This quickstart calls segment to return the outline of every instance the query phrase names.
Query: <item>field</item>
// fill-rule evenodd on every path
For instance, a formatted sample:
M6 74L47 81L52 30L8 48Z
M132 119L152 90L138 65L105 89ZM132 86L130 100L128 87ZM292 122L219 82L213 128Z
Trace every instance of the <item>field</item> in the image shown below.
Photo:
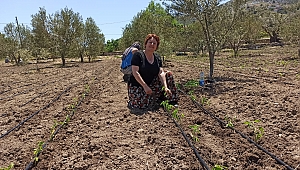
M239 57L233 58L230 52L224 51L217 54L215 60L214 71L215 83L206 82L204 87L194 86L193 82L197 81L201 70L208 76L209 66L209 61L207 57L193 57L181 56L167 57L164 64L164 68L173 72L176 82L180 88L180 97L178 114L184 116L177 120L172 118L163 108L141 115L131 114L127 108L127 85L122 80L122 75L119 70L120 58L111 56L101 57L96 61L91 63L82 63L75 61L68 61L66 68L60 68L58 61L47 61L37 64L28 64L24 66L15 66L1 62L0 107L0 168L6 168L13 162L15 169L41 169L63 170L72 169L76 170L117 169L166 169L191 170L202 169L207 166L210 170L217 165L224 166L231 170L269 170L300 169L300 60L297 56L297 49L289 46L279 47L268 46L257 50L248 50L242 51ZM184 133L191 145L184 139Z

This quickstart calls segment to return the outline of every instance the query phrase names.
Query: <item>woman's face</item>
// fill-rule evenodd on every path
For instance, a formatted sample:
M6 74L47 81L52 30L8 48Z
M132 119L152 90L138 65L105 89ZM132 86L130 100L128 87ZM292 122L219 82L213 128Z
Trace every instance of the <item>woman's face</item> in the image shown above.
M151 50L155 51L157 48L157 42L155 38L152 37L147 41L146 46L146 50Z

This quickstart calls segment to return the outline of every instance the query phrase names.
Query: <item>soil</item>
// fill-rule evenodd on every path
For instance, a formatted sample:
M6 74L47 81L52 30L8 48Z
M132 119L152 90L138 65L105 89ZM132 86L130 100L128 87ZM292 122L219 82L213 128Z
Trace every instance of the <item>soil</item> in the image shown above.
M200 57L176 56L166 58L164 68L173 72L177 84L181 91L178 111L179 115L185 115L179 120L175 120L201 157L197 157L170 115L161 108L141 115L133 114L127 109L127 85L122 80L122 75L119 70L120 58L111 56L101 57L91 63L81 63L77 61L68 61L66 67L60 68L59 61L43 61L37 65L33 63L22 66L15 66L9 63L1 62L0 107L0 167L7 167L13 162L15 169L40 169L64 170L71 169L77 170L116 169L177 169L184 170L203 169L204 165L211 169L216 165L222 165L231 170L278 170L291 168L300 170L300 75L299 58L293 57L297 55L297 49L288 46L280 47L269 47L263 49L242 51L239 57L231 57L231 53L224 51L217 54L215 58L214 73L215 82L206 81L205 86L186 86L194 80L198 80L201 70L207 77L209 70L209 61L207 57ZM257 129L262 126L264 132L261 138L255 140L255 133L243 122L250 121L260 120L252 124ZM38 148L40 142L44 142L43 149L38 156L38 164L30 164L34 159L34 149ZM199 125L199 132L193 132L191 125ZM61 126L68 114L70 119ZM55 134L53 140L49 140L51 134ZM226 127L231 122L234 128ZM193 95L194 103L188 93ZM248 140L240 135L247 136Z

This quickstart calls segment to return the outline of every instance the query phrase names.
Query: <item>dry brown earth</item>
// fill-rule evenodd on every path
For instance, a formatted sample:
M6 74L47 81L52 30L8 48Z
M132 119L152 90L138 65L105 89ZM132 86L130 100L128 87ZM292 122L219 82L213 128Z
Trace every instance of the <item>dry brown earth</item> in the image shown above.
M10 163L14 163L14 169L24 169L33 159L39 141L48 142L39 156L39 163L32 169L73 169L77 170L118 169L203 169L198 159L178 128L163 109L141 115L131 114L126 107L127 95L127 89L119 69L120 59L115 57L102 57L96 62L90 63L68 62L67 68L61 68L51 61L39 64L40 71L36 70L36 64L29 64L25 66L15 66L1 62L0 101L0 167L7 167ZM241 56L237 58L230 57L230 53L223 52L216 56L214 75L216 79L216 84L208 84L204 87L181 88L185 92L194 91L193 95L199 104L203 98L209 99L209 103L204 105L205 110L227 123L225 117L231 119L235 129L254 140L254 133L243 122L248 121L261 120L254 125L264 128L264 134L256 143L292 168L300 170L300 72L299 59L295 58L297 49L286 47L267 47L261 50L243 51ZM179 124L193 144L208 167L211 168L215 165L222 165L227 167L231 170L269 170L288 169L270 156L248 141L233 130L221 126L219 122L194 104L191 98L180 92L179 113L184 115ZM195 58L182 56L167 58L164 67L174 73L176 81L179 85L183 85L192 80L197 80L201 69L207 74L209 67L207 57ZM68 124L59 130L53 141L49 141L54 121L63 122L67 115L71 113L70 106L76 105L75 101L80 101L80 105L76 109ZM196 142L191 139L192 130L190 126L195 124L200 125L200 132L197 136L200 141ZM23 124L6 135L2 135L9 130L21 123L31 115L35 115ZM87 91L89 95L83 96Z

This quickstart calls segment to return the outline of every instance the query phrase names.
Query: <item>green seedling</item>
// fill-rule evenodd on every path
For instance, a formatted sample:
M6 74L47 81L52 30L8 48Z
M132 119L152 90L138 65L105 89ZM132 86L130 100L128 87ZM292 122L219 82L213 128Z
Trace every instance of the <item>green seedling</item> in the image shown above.
M51 141L54 137L54 135L56 128L59 124L55 119L54 122L54 123L52 127L51 128L51 132L50 139Z
M67 115L63 124L68 124L70 120L70 116L68 115Z
M38 161L38 156L40 153L41 151L42 153L43 147L44 142L40 141L38 144L38 146L35 150L34 148L34 162L37 163Z
M285 66L289 63L286 61L280 60L282 61L278 61L276 64L280 66Z
M277 73L282 77L284 76L284 74L280 72L281 73Z
M264 69L265 72L269 72L269 69L265 68Z
M200 99L201 104L204 105L209 105L210 101L209 103L209 99L204 96L203 95Z
M194 91L192 90L188 92L188 93L193 101L196 101L196 97L194 95Z
M14 164L12 162L8 167L2 168L0 168L0 170L11 170L14 166Z
M177 89L181 89L181 85L179 83L175 83L175 85Z
M196 142L200 141L199 140L197 136L200 132L199 127L200 125L195 124L195 125L188 126L192 129L192 134L191 135L194 141Z
M212 170L226 170L229 169L225 166L219 165L215 165Z
M73 98L74 104L75 105L79 104L78 103L78 98L74 97L76 98Z
M256 120L252 121L247 121L243 123L246 124L252 131L253 129L255 141L258 141L262 136L263 138L264 131L263 127L259 127L255 125L257 124L254 123L258 123L261 121L259 120Z
M184 117L184 114L179 115L178 112L178 108L175 108L172 104L171 106L168 102L168 100L164 100L166 101L161 102L160 106L161 104L167 112L171 112L171 110L174 109L172 112L172 114L171 114L174 119L179 120L183 117Z
M234 127L234 124L232 123L232 119L228 116L226 114L225 119L227 123L225 127Z
M187 81L184 85L184 87L188 88L192 88L197 87L199 86L199 82L196 80L191 80Z
M90 92L90 87L87 83L85 86L85 92L88 93Z

